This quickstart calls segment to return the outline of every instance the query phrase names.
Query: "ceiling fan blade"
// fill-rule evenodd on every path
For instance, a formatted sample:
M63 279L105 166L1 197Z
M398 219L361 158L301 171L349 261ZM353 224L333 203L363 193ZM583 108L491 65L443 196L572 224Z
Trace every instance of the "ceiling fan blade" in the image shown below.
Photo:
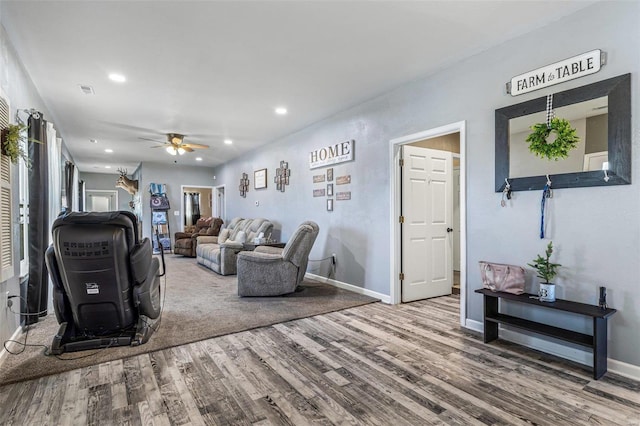
M207 145L198 144L190 143L180 145L183 147L187 147L199 149L205 149L210 147Z
M162 148L167 146L171 146L168 144L164 144L162 145L152 146L149 148Z
M183 149L187 152L192 152L194 151L191 147L183 145L181 145L182 150Z
M166 141L162 141L150 138L142 137L138 137L138 139L143 140L150 141L158 143L166 144L167 143Z

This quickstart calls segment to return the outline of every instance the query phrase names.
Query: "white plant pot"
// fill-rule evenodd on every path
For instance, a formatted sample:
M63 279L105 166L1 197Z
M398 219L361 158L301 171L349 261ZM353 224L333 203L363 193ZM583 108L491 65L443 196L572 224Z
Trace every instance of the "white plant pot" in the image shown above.
M539 300L546 302L553 302L556 300L555 295L555 284L551 283L540 283L539 292Z

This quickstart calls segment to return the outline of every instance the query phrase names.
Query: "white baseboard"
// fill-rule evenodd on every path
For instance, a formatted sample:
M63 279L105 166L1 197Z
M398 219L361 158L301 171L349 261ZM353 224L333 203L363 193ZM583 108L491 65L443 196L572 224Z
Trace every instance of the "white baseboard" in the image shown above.
M350 284L307 272L304 276L314 280L332 285L336 287L340 288L360 294L366 295L372 297L379 299L384 303L390 304L390 296Z
M500 338L526 347L534 349L589 366L593 366L593 356L592 352L574 348L558 343L499 327L499 332ZM640 367L609 358L607 360L607 371L614 373L636 380L640 380ZM484 328L483 322L469 319L465 320L465 327L478 332L483 332Z
M0 350L0 368L4 362L5 356L6 358L9 354L4 347L4 341L3 343ZM22 332L22 328L23 327L19 326L18 327L13 334L8 340L18 340L19 337ZM11 343L7 346L11 347L14 343Z

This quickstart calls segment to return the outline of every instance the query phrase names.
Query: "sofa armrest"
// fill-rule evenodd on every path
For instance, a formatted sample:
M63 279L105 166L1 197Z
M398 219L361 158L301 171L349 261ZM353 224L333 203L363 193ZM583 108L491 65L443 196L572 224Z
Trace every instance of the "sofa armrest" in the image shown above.
M181 239L192 238L193 233L181 232L176 232L174 235L174 239L176 240Z
M243 243L238 242L230 240L228 240L224 242L219 245L223 248L230 248L240 250L242 250L244 247Z
M197 239L197 243L200 244L217 244L218 242L218 237L216 236L198 236Z
M257 263L272 263L282 261L282 258L280 254L272 253L266 253L254 251L244 251L238 254L238 258L244 261L252 262Z
M281 255L284 249L284 248L269 246L257 246L254 251L256 252L263 253L267 253Z

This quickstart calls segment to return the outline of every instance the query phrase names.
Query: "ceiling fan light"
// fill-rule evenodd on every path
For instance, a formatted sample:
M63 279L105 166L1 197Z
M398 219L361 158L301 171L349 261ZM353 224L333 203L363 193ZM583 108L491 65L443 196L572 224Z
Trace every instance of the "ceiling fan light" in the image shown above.
M179 155L183 155L186 151L181 147L179 147L178 149L177 147L177 152Z
M172 146L170 146L166 148L166 151L171 155L175 156L177 153L176 149Z

